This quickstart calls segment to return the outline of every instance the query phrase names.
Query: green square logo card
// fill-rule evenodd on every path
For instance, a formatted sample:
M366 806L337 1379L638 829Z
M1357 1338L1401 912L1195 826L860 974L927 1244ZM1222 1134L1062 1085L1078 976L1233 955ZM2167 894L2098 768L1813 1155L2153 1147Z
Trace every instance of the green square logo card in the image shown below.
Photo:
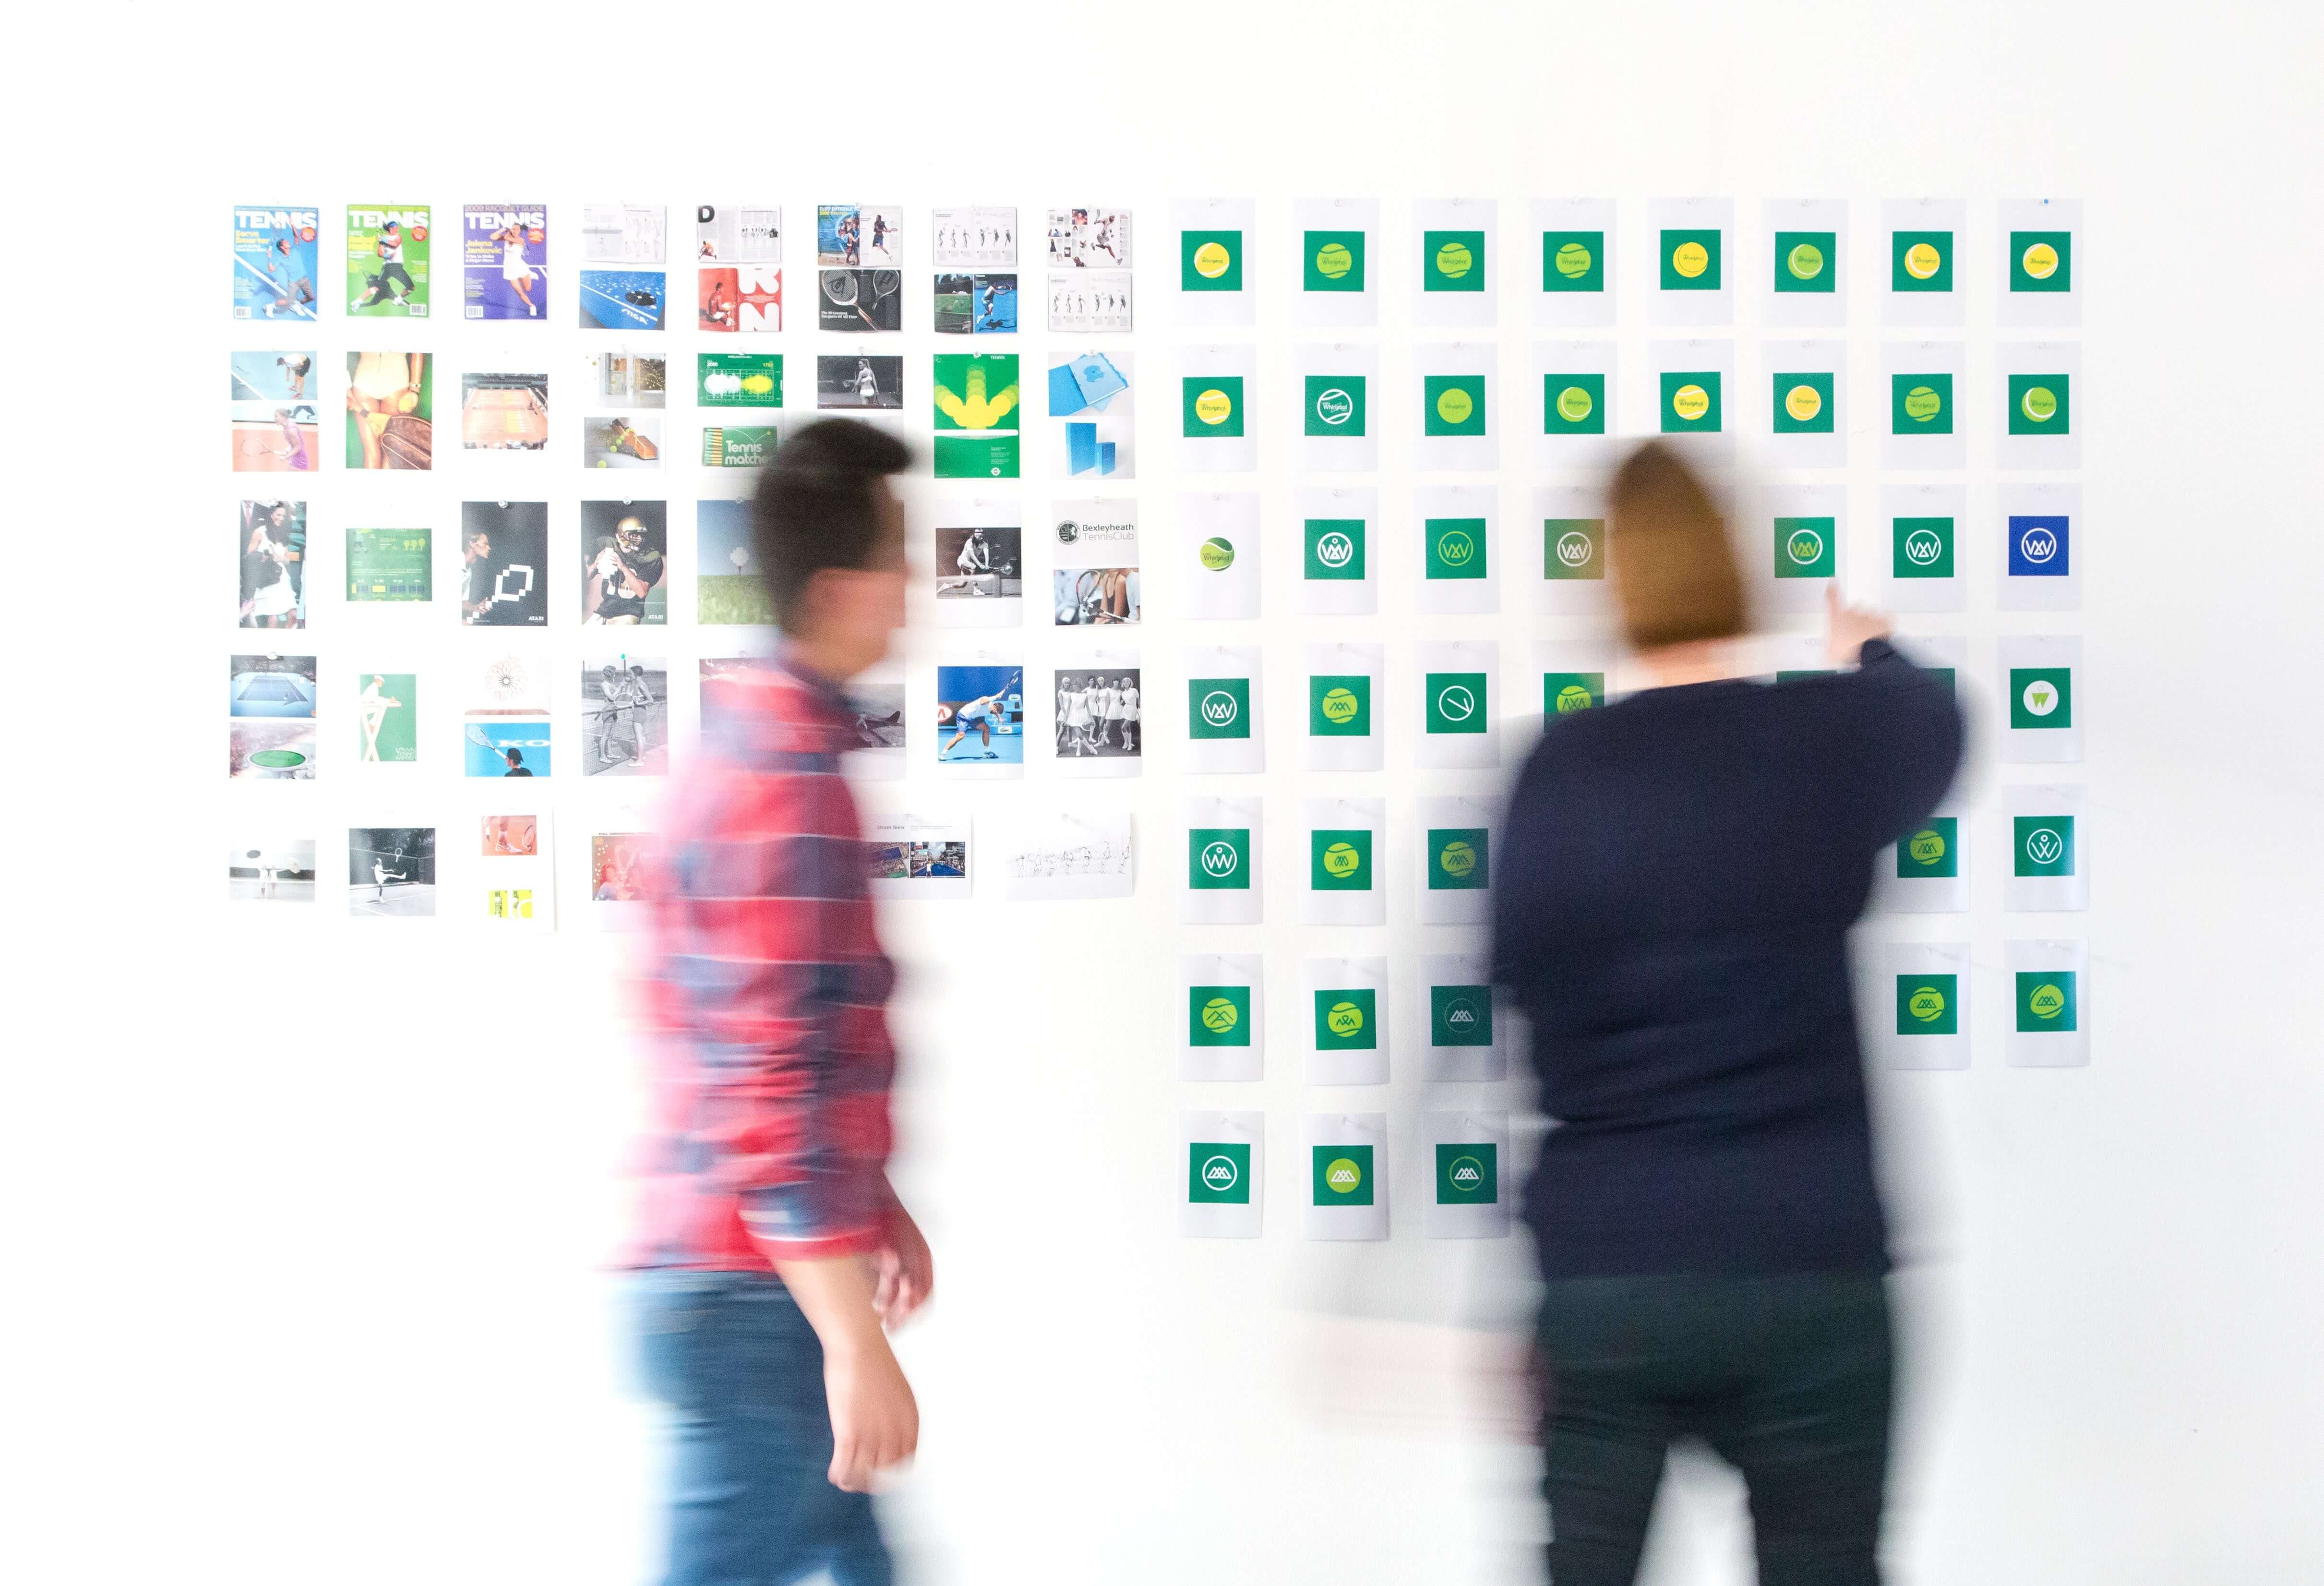
M1419 471L1487 471L1498 465L1498 432L1495 421L1497 349L1489 344L1423 344L1411 349L1418 389L1419 420L1413 447L1413 466Z
M1255 1082L1262 1077L1264 1051L1263 960L1258 954L1188 953L1179 955L1181 1080L1192 1082Z
M1303 999L1311 1033L1303 1078L1313 1084L1370 1084L1385 1083L1388 1077L1388 963L1384 957L1364 958L1314 958L1302 962Z
M1766 608L1782 613L1821 613L1827 590L1845 571L1842 552L1846 533L1846 493L1843 486L1784 484L1770 487L1762 500L1766 539L1761 559L1766 581L1760 587Z
M2085 794L2083 787L2010 785L2001 788L2002 809L2008 826L2011 862L2004 883L2004 907L2007 911L2079 912L2089 908L2089 835Z
M1294 319L1300 324L1326 326L1370 326L1378 323L1379 204L1374 198L1299 199L1294 209L1299 245L1296 292L1293 299Z
M1247 326L1254 322L1254 281L1250 250L1255 233L1254 206L1249 198L1180 199L1173 207L1176 247L1177 317L1182 324L1200 326Z
M1733 323L1733 272L1729 256L1734 226L1732 199L1721 198L1657 199L1649 203L1648 227L1656 247L1651 323L1659 326L1726 326Z
M1414 515L1419 525L1419 583L1414 591L1416 610L1425 614L1487 614L1499 611L1497 546L1498 490L1480 486L1420 486L1414 493Z
M1182 802L1182 820L1185 828L1184 884L1180 890L1179 918L1182 924L1259 924L1262 920L1263 889L1262 807L1260 799L1189 797Z
M1378 770L1384 765L1382 721L1384 646L1333 641L1305 646L1304 768L1312 770Z
M1997 447L1997 464L2004 469L2070 469L2080 466L2080 443L2077 425L2076 401L2081 359L2078 344L2023 342L1998 344L1996 350L2001 375L2005 422Z
M1997 324L2006 327L2074 327L2081 322L2077 251L2082 204L2073 199L2002 200L1998 217L2001 245L1997 272Z
M1733 343L1701 337L1686 341L1657 341L1648 344L1655 403L1655 430L1666 438L1687 438L1679 441L1690 457L1717 464L1732 455L1727 405L1732 384Z
M1181 348L1178 394L1180 466L1192 472L1248 472L1256 466L1256 425L1250 409L1256 385L1254 351L1247 345L1194 346Z
M1301 469L1317 472L1371 472L1379 466L1377 401L1379 388L1377 346L1342 343L1296 346L1292 351L1299 404L1296 448Z
M1531 208L1531 226L1536 251L1531 279L1534 323L1546 327L1604 327L1614 323L1614 245L1617 235L1615 207L1609 198L1535 199Z
M1478 798L1447 796L1423 796L1418 801L1418 817L1424 842L1424 871L1420 890L1420 919L1426 924L1480 925L1489 922L1492 851L1490 826L1496 813L1492 806Z
M1846 345L1839 341L1767 341L1762 348L1769 457L1785 467L1838 467L1846 466L1849 427L1842 410L1848 385Z
M1424 1213L1424 1230L1430 1239L1497 1238L1508 1235L1511 1223L1510 1195L1505 1179L1509 1132L1507 1113L1493 1111L1425 1113L1421 1120L1424 1141L1433 1172L1433 1189Z
M1265 770L1264 693L1259 649L1256 646L1187 646L1180 652L1185 681L1186 741L1184 749L1184 770L1202 774L1250 774Z
M1960 1069L1970 1066L1970 1024L1967 1000L1973 977L1968 943L1886 942L1869 945L1862 956L1859 1027L1868 1033L1870 1056L1890 1069Z
M1589 484L1538 485L1533 493L1532 509L1513 555L1524 555L1530 565L1536 609L1550 615L1601 616L1609 612L1606 547L1606 504L1603 488Z
M1886 544L1881 565L1885 586L1881 602L1886 610L1907 612L1959 612L1967 609L1967 584L1962 573L1961 532L1968 520L1966 487L1959 484L1890 484L1882 486L1880 521Z
M1310 1113L1303 1119L1301 1138L1309 1184L1303 1231L1310 1240L1384 1240L1388 1237L1388 1195L1385 1175L1388 1156L1386 1113Z
M1609 436L1620 429L1614 421L1616 348L1609 343L1558 342L1534 344L1525 410L1531 418L1532 454L1536 465L1545 469L1597 466L1612 456Z
M1966 463L1966 426L1960 405L1967 386L1965 346L1958 341L1885 342L1881 348L1881 383L1877 394L1883 467L1904 469L1960 469Z
M2004 636L1998 641L2006 717L2000 758L2009 763L2078 763L2083 757L2080 701L2077 699L2081 640L2077 636Z
M1413 324L1424 326L1489 327L1495 324L1499 285L1495 240L1498 205L1493 199L1417 199L1413 206L1419 290L1409 301Z
M1965 296L1956 258L1957 246L1965 234L1966 205L1960 200L1904 199L1884 201L1880 226L1886 254L1883 270L1882 320L1885 325L1958 327L1965 323Z
M1294 492L1294 509L1300 528L1301 605L1305 613L1319 615L1371 615L1377 612L1379 595L1377 568L1381 552L1375 541L1379 512L1378 490L1370 487L1340 488L1305 487Z
M1848 292L1845 253L1849 234L1847 201L1770 198L1764 202L1760 225L1766 246L1755 268L1761 279L1760 304L1764 324L1779 327L1842 327L1846 324Z
M1499 1038L1503 1032L1487 959L1478 954L1423 954L1420 960L1421 976L1428 998L1426 1042L1424 1050L1424 1077L1430 1083L1495 1082L1508 1075L1508 1048Z
M2004 1048L2005 1062L2011 1066L2080 1066L2089 1064L2090 1010L2088 944L2082 940L2015 939L2004 942L2004 968L2012 989L2013 1006Z
M1894 913L1955 913L1968 910L1969 870L1964 845L1969 825L1953 809L1923 817L1876 860L1875 896L1880 909Z
M1179 1232L1192 1238L1258 1238L1261 1234L1265 1147L1264 1114L1258 1111L1188 1111L1180 1115L1175 1174L1179 1188Z
M1386 890L1384 875L1386 822L1384 799L1375 798L1309 798L1303 804L1305 841L1302 922L1318 925L1379 926L1386 924Z
M1499 644L1492 641L1421 641L1415 647L1419 671L1419 735L1414 763L1422 769L1482 770L1499 765L1499 747L1493 686L1499 661Z

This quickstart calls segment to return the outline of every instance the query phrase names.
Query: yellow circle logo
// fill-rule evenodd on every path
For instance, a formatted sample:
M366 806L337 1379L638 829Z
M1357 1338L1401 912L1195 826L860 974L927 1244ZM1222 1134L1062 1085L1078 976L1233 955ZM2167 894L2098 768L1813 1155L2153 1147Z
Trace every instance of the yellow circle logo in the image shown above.
M1907 1008L1912 1016L1923 1022L1932 1022L1942 1016L1946 1007L1945 998L1940 991L1932 986L1923 986L1913 992L1907 1002Z
M2057 1018L2064 1010L2065 999L2062 991L2056 984L2045 983L2033 990L2028 1000L2029 1010L2036 1018L2047 1020Z
M1223 1033L1236 1027L1240 1019L1240 1014L1235 1005L1230 999L1219 997L1209 1000L1202 1010L1202 1021L1205 1028L1213 1033Z
M1568 279L1578 279L1587 273L1594 260L1590 249L1577 242L1568 242L1558 249L1554 256L1554 266L1560 274Z
M1709 263L1708 250L1699 242L1688 241L1678 245L1674 251L1672 257L1673 269L1681 276L1689 279L1699 277L1707 270Z
M1589 690L1579 684L1568 684L1561 688L1555 699L1555 707L1558 714L1570 714L1591 708L1594 702Z
M1360 1008L1352 1002L1343 1000L1336 1003L1327 1011L1326 1019L1327 1028L1334 1035L1342 1038L1350 1037L1361 1031L1365 1024L1364 1015Z
M1434 256L1434 267L1439 273L1448 279L1457 280L1464 277L1472 268L1473 259L1471 250L1462 243L1453 241L1443 244Z
M1794 386L1785 394L1784 403L1785 410L1794 420L1804 423L1812 420L1819 414L1822 406L1822 398L1815 387L1805 383Z
M1908 246L1904 255L1904 266L1908 273L1919 280L1926 280L1934 276L1940 269L1941 261L1939 250L1931 243L1920 242Z
M1323 865L1328 874L1337 879L1345 879L1355 874L1361 867L1361 857L1355 847L1346 842L1334 842L1327 847L1323 857Z
M1446 844L1440 856L1440 865L1449 874L1457 878L1464 878L1473 872L1476 862L1476 855L1472 845L1465 841L1457 839Z
M1337 280L1346 276L1352 267L1353 258L1351 250L1343 244L1333 242L1325 244L1316 253L1314 263L1318 273L1327 279Z
M1231 542L1221 536L1204 539L1197 554L1204 568L1213 571L1224 570L1232 564L1235 553Z
M1217 279L1228 270L1231 261L1229 252L1223 244L1215 241L1207 241L1198 246L1194 255L1193 263L1197 273L1207 279Z
M1710 407L1710 401L1707 392L1701 385L1690 383L1679 387L1674 393L1672 399L1673 410L1680 420L1691 422L1700 420L1707 414Z
M1941 410L1942 402L1939 392L1928 385L1916 385L1909 391L1904 398L1904 406L1905 415L1915 422L1927 423Z
M1452 385L1441 392L1436 403L1436 410L1440 418L1449 424L1460 424L1469 420L1474 410L1473 401L1466 388Z
M1339 725L1345 725L1355 718L1360 709L1359 700L1353 692L1343 687L1335 687L1326 692L1320 703L1319 709L1327 721Z
M1232 401L1227 393L1218 388L1210 388L1198 394L1194 406L1195 414L1198 420L1207 425L1217 425L1226 420L1232 411Z
M2021 401L2021 409L2029 420L2038 423L2045 423L2055 416L2058 405L2055 394L2046 387L2037 385L2027 388Z
M2044 242L2036 242L2028 246L2023 254L2021 261L2023 271L2028 277L2036 280L2046 280L2055 273L2060 263L2059 256L2054 247Z
M1821 273L1824 266L1824 257L1820 248L1812 244L1803 242L1793 246L1786 257L1786 267L1795 278L1803 281L1812 280Z
M1361 1170L1352 1159L1342 1157L1327 1164L1323 1180L1328 1188L1340 1194L1350 1194L1362 1186Z
M1569 423L1578 423L1587 419L1594 409L1594 402L1589 390L1574 384L1561 391L1556 400L1555 410L1559 417Z
M1908 853L1914 861L1923 865L1932 865L1943 858L1947 851L1947 845L1941 834L1933 828L1925 828L1913 834L1909 841Z

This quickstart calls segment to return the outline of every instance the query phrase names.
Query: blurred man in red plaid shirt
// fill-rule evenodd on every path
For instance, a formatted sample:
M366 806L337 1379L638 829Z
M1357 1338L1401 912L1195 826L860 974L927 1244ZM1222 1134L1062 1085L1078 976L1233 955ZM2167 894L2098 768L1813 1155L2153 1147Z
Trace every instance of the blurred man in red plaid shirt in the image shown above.
M637 1251L646 1381L675 1413L669 1586L787 1582L824 1568L843 1586L885 1586L892 1572L867 1491L875 1472L909 1458L918 1442L918 1406L884 1335L927 1298L934 1277L927 1246L885 1179L893 1056L883 1011L894 977L875 933L861 831L839 758L857 739L842 684L883 657L904 613L903 509L886 481L910 462L903 443L862 423L827 420L790 437L763 476L753 507L754 549L784 639L770 668L711 683L725 691L698 769L677 786L652 881L652 962L644 1012L656 1053L655 1126Z

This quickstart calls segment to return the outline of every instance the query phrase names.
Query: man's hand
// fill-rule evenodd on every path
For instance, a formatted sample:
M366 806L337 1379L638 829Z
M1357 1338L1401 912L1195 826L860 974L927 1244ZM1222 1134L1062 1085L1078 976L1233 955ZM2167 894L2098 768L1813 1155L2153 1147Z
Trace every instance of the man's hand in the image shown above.
M886 1242L872 1259L876 1283L872 1303L888 1331L898 1329L931 1296L933 1286L933 1259L926 1240L908 1213L899 1205L890 1210L885 1230Z
M918 1425L916 1398L883 1337L874 1329L866 1339L835 1350L826 1346L825 1369L826 1394L835 1450L827 1477L834 1486L849 1492L869 1491L875 1474L908 1460L916 1451Z
M1871 639L1885 639L1893 632L1893 621L1886 613L1843 604L1836 583L1827 585L1825 600L1828 619L1827 656L1833 664L1843 666L1856 664L1863 644Z

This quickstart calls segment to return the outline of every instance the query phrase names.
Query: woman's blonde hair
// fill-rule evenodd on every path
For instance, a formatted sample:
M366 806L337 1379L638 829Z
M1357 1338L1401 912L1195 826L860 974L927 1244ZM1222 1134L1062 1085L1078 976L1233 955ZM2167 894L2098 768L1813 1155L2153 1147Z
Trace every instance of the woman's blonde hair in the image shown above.
M1608 558L1627 634L1633 647L1642 650L1691 641L1730 638L1747 632L1748 613L1742 582L1719 509L1701 481L1667 445L1650 441L1629 455L1617 473L1611 486Z

